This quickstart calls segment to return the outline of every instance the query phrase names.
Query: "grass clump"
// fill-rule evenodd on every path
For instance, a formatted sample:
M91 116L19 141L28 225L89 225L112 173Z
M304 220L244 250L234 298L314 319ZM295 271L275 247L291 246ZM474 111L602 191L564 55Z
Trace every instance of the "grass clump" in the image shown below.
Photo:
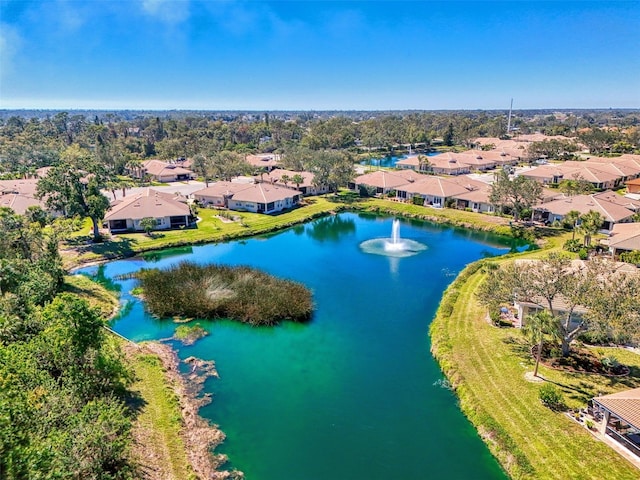
M183 262L167 270L154 269L141 271L137 275L144 293L147 306L151 313L160 317L177 316L197 318L229 318L253 325L274 325L283 320L304 321L309 319L313 310L313 303L311 293L306 287L298 283L277 278L259 270L245 266L199 265L189 262Z
M186 345L191 345L200 338L205 337L208 333L198 322L194 325L179 325L175 330L174 337L179 340Z

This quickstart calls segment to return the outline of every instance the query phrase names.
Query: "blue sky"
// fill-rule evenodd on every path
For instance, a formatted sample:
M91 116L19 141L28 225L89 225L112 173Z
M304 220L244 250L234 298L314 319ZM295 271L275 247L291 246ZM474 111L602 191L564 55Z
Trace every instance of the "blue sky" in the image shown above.
M437 2L433 1L312 1L166 0L0 0L0 108L54 108L266 110L504 109L514 97L514 108L640 108L640 1Z

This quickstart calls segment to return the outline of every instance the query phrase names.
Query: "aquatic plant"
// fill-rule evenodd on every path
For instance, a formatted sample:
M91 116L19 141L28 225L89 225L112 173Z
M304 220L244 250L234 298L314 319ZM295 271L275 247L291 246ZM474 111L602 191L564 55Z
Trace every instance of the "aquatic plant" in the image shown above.
M283 320L304 321L309 319L313 310L312 292L303 285L292 281L277 278L259 270L245 266L199 265L189 262L183 262L167 270L154 269L142 270L136 275L143 290L147 307L151 313L160 317L178 316L197 318L230 318L254 325L273 325Z

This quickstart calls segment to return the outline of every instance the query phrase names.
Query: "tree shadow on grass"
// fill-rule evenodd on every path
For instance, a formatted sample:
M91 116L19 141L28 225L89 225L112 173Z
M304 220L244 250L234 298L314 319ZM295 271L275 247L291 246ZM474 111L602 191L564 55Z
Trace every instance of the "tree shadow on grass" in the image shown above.
M88 251L106 258L116 258L129 257L135 254L134 246L139 242L135 239L120 237L116 240L110 240L97 244L93 244L85 247L84 252Z

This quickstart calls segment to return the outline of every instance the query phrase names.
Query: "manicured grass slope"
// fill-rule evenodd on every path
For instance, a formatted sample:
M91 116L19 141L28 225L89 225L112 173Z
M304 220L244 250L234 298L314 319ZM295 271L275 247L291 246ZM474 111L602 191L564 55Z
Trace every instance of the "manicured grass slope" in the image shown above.
M590 433L560 413L555 413L542 406L538 398L539 384L528 382L524 377L525 372L532 371L533 362L519 332L512 329L502 329L491 326L485 319L486 311L476 300L475 292L486 275L480 270L468 276L463 273L448 289L431 328L432 349L445 373L456 387L462 409L474 424L512 478L551 479L636 479L640 477L638 470L602 443L594 439ZM560 387L569 405L573 407L583 406L587 399L599 393L608 393L640 386L640 379L633 377L620 381L592 375L570 374L541 367L540 374ZM615 354L622 362L636 366L632 371L636 376L640 370L640 355L615 348ZM474 270L472 265L466 272Z
M144 467L151 468L158 476L153 478L167 478L184 479L195 478L187 458L184 443L180 435L182 425L180 409L178 399L173 390L168 384L160 359L152 354L130 352L129 359L135 374L136 380L130 389L138 392L144 402L134 424L134 435L136 443L133 453L139 463Z

